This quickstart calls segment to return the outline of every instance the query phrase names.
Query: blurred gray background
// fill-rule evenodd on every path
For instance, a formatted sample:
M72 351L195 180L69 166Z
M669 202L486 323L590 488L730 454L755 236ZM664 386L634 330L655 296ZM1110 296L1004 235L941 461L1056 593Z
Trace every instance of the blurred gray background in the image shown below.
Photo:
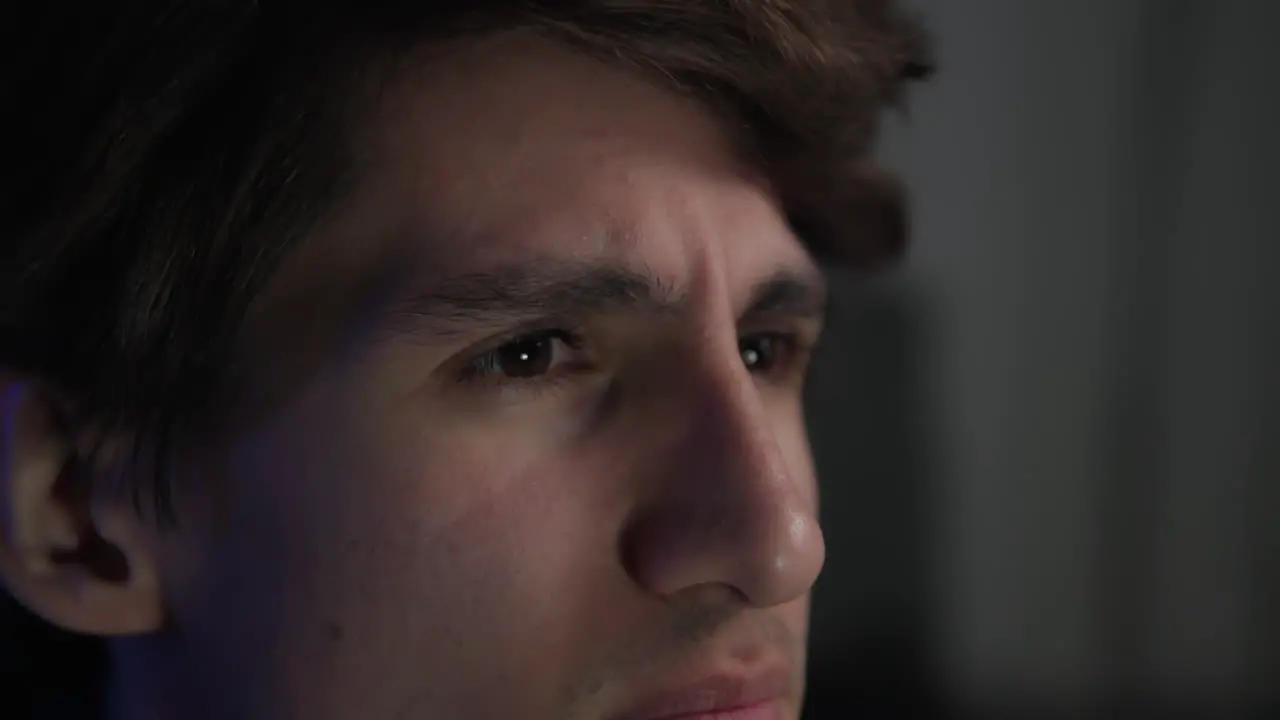
M911 97L909 113L890 122L883 154L913 189L916 232L908 263L891 277L849 282L812 386L811 430L822 476L829 561L816 597L810 717L933 717L945 707L995 712L1053 710L1083 715L1147 711L1179 717L1280 716L1280 294L1280 3L1266 0L914 0L936 38L941 74Z

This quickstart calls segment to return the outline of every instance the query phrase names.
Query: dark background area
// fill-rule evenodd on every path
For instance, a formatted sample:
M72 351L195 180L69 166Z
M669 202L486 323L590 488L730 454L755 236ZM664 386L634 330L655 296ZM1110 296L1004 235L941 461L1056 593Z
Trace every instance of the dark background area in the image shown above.
M914 194L915 243L902 272L867 284L849 280L841 319L815 372L811 427L823 490L829 560L816 592L810 717L1280 717L1280 420L1280 42L1280 4L1263 0L914 1L938 39L940 74L890 126L883 153Z

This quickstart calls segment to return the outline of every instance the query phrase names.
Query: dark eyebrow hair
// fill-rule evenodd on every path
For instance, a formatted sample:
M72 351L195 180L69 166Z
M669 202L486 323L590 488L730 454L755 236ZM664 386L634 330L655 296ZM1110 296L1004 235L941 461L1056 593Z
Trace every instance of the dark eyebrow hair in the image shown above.
M825 280L817 273L809 274L790 271L781 271L753 288L749 305L738 321L745 322L761 317L774 316L787 316L825 322L829 311L829 296Z
M384 325L394 334L410 333L416 336L445 338L478 328L496 328L544 318L579 318L623 312L671 313L684 305L686 292L648 272L611 264L592 265L552 262L538 262L451 277L427 291L393 303L385 314ZM746 309L739 318L740 323L765 316L790 316L819 321L825 319L828 301L825 282L819 273L783 269L754 286Z

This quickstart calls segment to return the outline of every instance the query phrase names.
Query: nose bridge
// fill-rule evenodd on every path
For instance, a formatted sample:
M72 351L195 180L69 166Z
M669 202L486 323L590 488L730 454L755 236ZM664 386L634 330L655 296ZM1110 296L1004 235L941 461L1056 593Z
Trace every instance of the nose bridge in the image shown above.
M702 375L700 385L687 391L692 406L690 438L701 451L692 454L709 465L708 475L736 486L746 496L755 492L785 491L790 484L790 473L785 462L774 427L752 378L739 362L732 363L724 362Z
M802 484L810 483L808 462L791 468L795 456L784 451L774 423L752 377L738 359L735 345L727 359L704 345L700 370L687 376L687 384L680 389L678 402L686 411L673 452L663 462L663 492L629 532L632 570L639 582L664 597L698 585L718 584L731 586L752 605L771 606L804 596L814 582L824 559L824 547L813 504Z

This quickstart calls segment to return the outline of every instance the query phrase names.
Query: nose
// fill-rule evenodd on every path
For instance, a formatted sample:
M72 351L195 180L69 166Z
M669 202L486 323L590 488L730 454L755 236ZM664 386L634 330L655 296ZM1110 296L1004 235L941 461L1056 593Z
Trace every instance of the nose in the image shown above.
M825 547L817 516L812 468L800 417L771 417L756 382L740 363L736 362L699 374L680 395L680 407L690 410L680 424L674 450L658 461L660 492L634 515L622 538L624 561L634 581L652 594L670 598L702 585L728 586L749 605L768 608L802 597L810 590L824 563Z

